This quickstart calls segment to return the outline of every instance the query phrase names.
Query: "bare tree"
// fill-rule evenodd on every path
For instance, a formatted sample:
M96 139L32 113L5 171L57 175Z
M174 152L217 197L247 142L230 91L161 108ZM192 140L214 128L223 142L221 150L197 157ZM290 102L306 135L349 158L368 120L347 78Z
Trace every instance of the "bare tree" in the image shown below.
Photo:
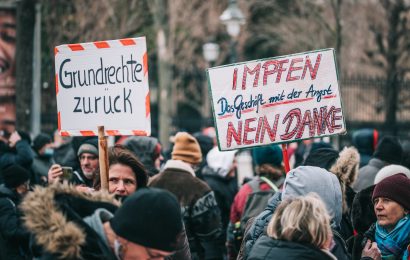
M377 9L379 16L386 19L375 19L370 25L369 30L373 33L375 46L365 51L371 62L379 66L385 71L385 75L387 79L384 89L385 125L386 130L391 130L395 135L397 132L397 114L400 86L400 82L403 81L406 75L410 70L409 61L408 63L410 53L409 49L410 45L410 24L408 20L410 16L410 6L406 0L381 0Z

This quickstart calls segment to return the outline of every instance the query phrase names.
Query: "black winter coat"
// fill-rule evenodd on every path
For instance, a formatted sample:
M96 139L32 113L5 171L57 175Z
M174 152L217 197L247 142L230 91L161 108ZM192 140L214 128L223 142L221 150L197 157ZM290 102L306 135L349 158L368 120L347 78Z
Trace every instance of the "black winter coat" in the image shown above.
M331 254L323 251L311 245L287 241L280 240L276 240L264 235L258 239L251 251L248 260L260 260L264 259L287 260L297 260L301 259L322 260L335 260L336 258Z
M6 259L28 259L29 257L28 249L30 236L29 232L23 227L21 219L22 214L18 207L21 199L17 193L6 187L4 185L0 185L0 240L0 252L1 250L0 256Z
M222 259L223 249L215 240L220 239L222 225L221 223L220 212L213 192L205 182L194 176L189 172L180 168L165 168L164 171L152 177L148 186L168 190L176 196L180 204L187 235L191 252L192 259Z

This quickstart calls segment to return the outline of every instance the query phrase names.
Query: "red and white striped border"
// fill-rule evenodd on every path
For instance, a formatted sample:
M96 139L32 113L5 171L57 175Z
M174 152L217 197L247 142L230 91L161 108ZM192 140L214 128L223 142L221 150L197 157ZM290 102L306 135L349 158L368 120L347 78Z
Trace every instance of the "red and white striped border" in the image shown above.
M70 52L78 52L86 50L93 50L137 45L137 39L129 38L122 39L105 41L99 41L83 43L71 44L56 46L54 50L54 54ZM61 136L98 136L98 131L90 130L71 130L67 131L61 130L61 120L60 111L58 111L58 130ZM143 130L105 130L105 135L108 136L130 135L147 136L151 134ZM150 121L150 101L149 90L146 96L145 100L146 112L146 119ZM148 76L148 56L146 51L143 56L143 61L144 77L147 78ZM56 92L56 97L59 92L58 79L58 75L56 72L55 76ZM141 37L138 39L145 39L145 37Z

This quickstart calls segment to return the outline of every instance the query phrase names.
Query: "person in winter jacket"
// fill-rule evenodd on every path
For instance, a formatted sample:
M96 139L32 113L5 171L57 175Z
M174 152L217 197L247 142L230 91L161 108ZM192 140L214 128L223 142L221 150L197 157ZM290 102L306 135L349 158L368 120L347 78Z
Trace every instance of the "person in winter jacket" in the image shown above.
M31 140L29 136L23 132L17 131L15 127L14 122L10 122L7 120L0 123L0 170L8 166L14 164L18 164L30 172L33 159L33 154L32 150L30 146ZM35 180L31 175L31 179L34 181ZM0 181L1 184L1 178Z
M352 138L352 142L353 144L357 149L360 155L360 163L359 168L360 168L368 164L377 146L379 135L378 131L375 129L365 128L357 130L353 133Z
M342 189L343 203L343 214L340 226L340 233L344 239L347 239L353 235L353 227L350 218L351 208L355 194L354 190L351 187L352 183L356 180L358 174L360 155L354 147L345 147L340 153L332 148L323 148L312 151L305 160L304 165L307 166L315 166L323 168L335 174L339 181Z
M147 186L148 180L148 176L143 166L132 152L120 146L115 146L110 148L109 147L108 156L109 163L108 182L108 189L109 193L113 193L119 197L124 198L130 195L136 191L136 190Z
M220 240L221 247L225 248L226 234L229 221L230 209L238 189L236 175L236 166L235 155L236 151L225 151L223 152L219 151L218 147L214 147L208 154L206 158L207 163L205 165L202 170L202 177L212 189L215 195L216 201L221 212L222 230Z
M322 168L311 166L299 166L288 173L284 184L284 188L282 192L277 192L270 200L264 211L255 218L250 229L245 235L242 245L242 255L240 259L247 259L248 256L257 239L264 233L264 229L268 224L273 214L282 201L288 198L298 196L304 196L311 192L315 192L323 201L329 214L332 218L330 223L332 228L333 238L334 243L329 251L339 259L349 259L350 257L344 240L339 232L340 224L342 217L342 196L341 187L336 175Z
M330 217L322 200L314 193L311 193L305 196L286 199L278 206L267 227L267 235L264 235L257 240L250 253L248 259L253 260L271 259L284 260L313 259L336 260L335 256L331 254L329 250L332 242L332 233L330 225Z
M202 154L198 143L193 136L185 132L178 132L175 137L175 143L172 152L172 159L167 161L163 168L162 172L152 177L149 182L148 186L167 190L174 194L177 198L181 207L182 215L186 230L192 257L192 259L221 259L223 254L223 248L217 243L215 239L220 237L222 227L220 213L215 197L214 193L208 185L203 181L196 177L194 170L202 160Z
M392 164L400 164L402 160L402 155L403 151L401 146L397 138L392 136L384 136L380 141L377 146L376 150L373 155L373 157L366 166L360 168L357 180L353 184L353 189L357 192L368 187L373 185L375 177L379 170L385 166Z
M237 191L236 167L235 157L236 151L227 151L223 152L219 151L218 147L215 147L210 150L206 158L207 164L203 169L202 174L204 179L214 192L217 203L220 210L223 228L223 234L226 234L226 230L229 220L230 208L233 202L234 197Z
M363 250L362 256L366 253L368 245L372 242L377 244L382 259L405 260L410 258L410 199L410 179L402 173L398 173L384 179L375 186L372 196L372 200L374 204L374 211L377 218L377 222L371 226L369 230L365 234L365 238L361 246L367 243Z
M261 177L265 177L275 185L277 191L281 188L285 179L284 169L282 165L283 156L282 151L278 145L269 145L271 146L257 147L252 150L253 159L255 164L255 171L257 175L251 180L243 185L239 190L234 199L234 201L231 207L230 216L230 220L227 232L227 239L228 255L229 259L236 259L239 252L238 248L241 241L236 238L234 234L236 228L235 227L236 223L240 222L243 215L248 197L252 192L255 192L252 187L254 183L261 191L265 191L272 190L272 187L267 183L261 180ZM246 227L239 227L243 230Z
M91 192L95 189L99 189L100 182L99 165L98 138L91 138L85 140L79 147L77 151L78 159L80 163L80 169L74 169L72 178L68 182L75 184L78 190L85 192ZM63 172L62 166L58 164L53 164L49 170L48 175L48 183L54 183L62 180Z
M33 173L40 181L43 185L47 184L47 178L49 169L53 163L52 157L54 152L52 140L50 136L41 132L40 134L35 137L33 141L33 147L32 145L34 157L33 162L31 169Z
M33 235L36 245L35 256L41 259L106 259L110 260L121 259L148 259L155 258L162 259L170 255L176 250L176 246L181 238L182 223L179 205L175 197L167 191L147 188L141 189L129 196L118 209L118 203L108 194L99 192L89 193L83 193L66 184L56 183L45 188L38 187L23 200L22 207L25 217L25 225Z
M29 183L30 173L20 166L15 164L8 167L1 172L5 184L0 184L0 259L30 259L29 243L30 233L23 227L21 218L22 214L18 207L23 197L29 191Z

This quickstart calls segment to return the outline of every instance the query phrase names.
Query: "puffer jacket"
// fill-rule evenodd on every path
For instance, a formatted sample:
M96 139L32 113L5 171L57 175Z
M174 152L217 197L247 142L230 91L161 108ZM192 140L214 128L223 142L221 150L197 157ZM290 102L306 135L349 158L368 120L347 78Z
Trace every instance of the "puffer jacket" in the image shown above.
M335 175L321 168L309 166L301 166L290 171L287 176L284 184L286 196L299 196L308 194L310 192L316 192L325 203L328 210L333 217L331 221L332 225L332 229L335 245L331 251L338 259L349 259L350 257L344 240L339 233L339 227L342 216L342 198L340 185ZM284 193L277 192L270 200L265 210L256 217L248 233L245 234L244 239L242 243L240 255L237 259L247 259L252 248L259 237L265 233L266 228L276 209L284 197ZM321 182L321 186L316 184Z
M6 187L2 184L0 187L0 234L1 238L0 255L0 259L29 259L29 241L30 235L28 231L23 227L21 218L22 216L21 212L18 207L21 200L21 197L14 191Z
M336 257L331 254L331 253L317 248L312 245L281 240L276 240L264 235L265 236L260 237L254 246L248 257L249 260L261 260L265 259L286 260L297 260L301 259L314 260L336 260Z

